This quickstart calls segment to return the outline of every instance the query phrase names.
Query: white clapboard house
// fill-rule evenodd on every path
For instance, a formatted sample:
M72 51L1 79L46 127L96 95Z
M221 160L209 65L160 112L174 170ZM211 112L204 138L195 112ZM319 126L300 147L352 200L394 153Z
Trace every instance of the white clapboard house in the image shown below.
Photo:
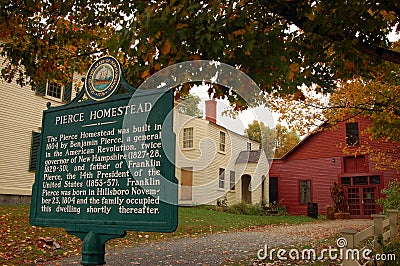
M246 136L238 134L218 124L216 120L216 101L207 101L206 118L195 118L175 112L174 127L177 135L176 156L176 176L179 181L179 203L183 205L214 204L220 199L227 199L229 204L237 203L243 200L247 202L258 203L264 198L268 201L268 173L269 165L264 153L260 152L260 144L249 140ZM31 194L31 188L34 181L36 162L36 155L40 137L42 113L48 102L53 106L67 103L76 96L76 87L82 77L75 76L73 82L66 84L59 84L48 82L34 90L29 87L22 87L13 82L0 81L0 113L0 203L9 202L28 202Z

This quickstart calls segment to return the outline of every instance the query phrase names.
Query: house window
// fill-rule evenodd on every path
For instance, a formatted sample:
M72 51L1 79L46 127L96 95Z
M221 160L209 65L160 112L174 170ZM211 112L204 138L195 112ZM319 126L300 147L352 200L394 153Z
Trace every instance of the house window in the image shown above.
M55 82L47 81L42 84L36 88L36 95L46 96L63 101L64 102L69 102L71 101L72 93L72 81L64 84L60 84Z
M251 151L251 143L247 143L247 150L250 151Z
M220 131L220 138L219 145L219 149L221 152L225 152L226 136L225 132Z
M191 128L184 128L183 135L183 148L193 148L193 127L189 127Z
M354 123L346 123L346 144L349 146L359 146L359 134L358 123L356 122L352 122Z
M29 171L35 171L36 169L36 165L38 157L38 153L40 142L41 133L32 131L31 150L30 154Z
M219 188L222 188L223 189L225 185L225 169L221 168L219 168Z
M235 182L236 184L235 179L235 171L230 171L230 188L231 190L235 190Z
M46 95L48 96L56 98L61 99L62 93L62 85L55 82L51 82L49 81L47 82Z
M311 181L309 180L302 180L304 181L300 181L300 204L306 204L309 202L311 202Z

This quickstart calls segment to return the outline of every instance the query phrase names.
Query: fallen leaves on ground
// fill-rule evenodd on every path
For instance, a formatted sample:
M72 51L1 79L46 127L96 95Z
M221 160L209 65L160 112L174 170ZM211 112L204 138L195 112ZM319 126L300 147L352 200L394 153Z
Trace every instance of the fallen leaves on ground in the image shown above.
M80 239L66 233L63 229L51 228L42 228L29 225L29 208L25 206L18 205L14 206L0 206L0 265L5 265L9 264L16 265L30 265L50 260L58 259L71 253L76 254L80 254Z

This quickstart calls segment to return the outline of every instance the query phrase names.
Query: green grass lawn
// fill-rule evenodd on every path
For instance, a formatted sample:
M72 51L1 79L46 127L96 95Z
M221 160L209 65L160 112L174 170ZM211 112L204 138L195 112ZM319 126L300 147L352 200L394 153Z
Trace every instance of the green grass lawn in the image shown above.
M0 265L22 265L33 264L37 262L52 260L68 256L73 254L77 255L81 255L81 241L76 237L68 234L61 228L47 228L29 226L29 205L0 205ZM265 216L237 215L228 213L218 212L199 207L179 207L179 222L178 229L173 233L161 233L129 232L125 238L111 240L107 243L108 247L126 246L130 246L140 242L153 241L174 237L196 236L220 232L243 230L248 230L257 227L272 224L296 224L315 221L313 219L303 216ZM46 244L45 238L54 239L62 248L54 250Z

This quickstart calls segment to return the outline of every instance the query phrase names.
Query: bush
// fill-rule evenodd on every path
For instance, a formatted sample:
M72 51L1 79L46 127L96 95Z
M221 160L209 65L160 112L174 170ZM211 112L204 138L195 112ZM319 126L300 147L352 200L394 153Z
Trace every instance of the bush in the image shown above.
M229 213L247 215L283 215L287 214L286 209L283 205L282 207L279 203L270 204L270 206L266 206L265 202L261 202L258 204L249 204L243 201L243 202L229 206L225 208L225 211Z
M400 184L398 180L397 179L389 183L387 188L381 190L381 194L385 196L384 197L377 200L377 204L383 208L384 210L388 210L393 209L400 210Z

